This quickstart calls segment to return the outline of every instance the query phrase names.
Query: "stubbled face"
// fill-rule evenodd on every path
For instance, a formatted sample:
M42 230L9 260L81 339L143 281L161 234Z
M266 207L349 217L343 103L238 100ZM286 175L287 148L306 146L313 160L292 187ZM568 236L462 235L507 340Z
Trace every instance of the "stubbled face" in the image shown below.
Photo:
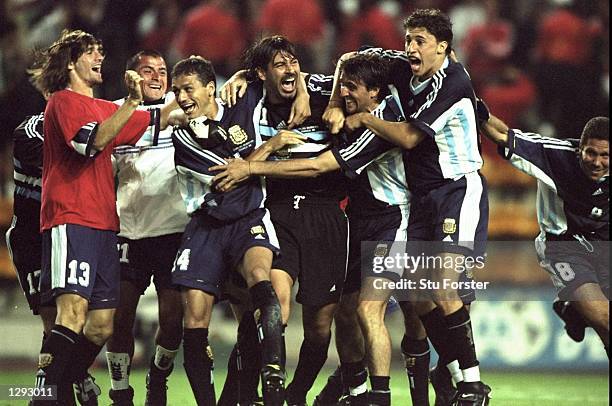
M297 93L297 81L300 74L300 67L298 59L294 56L286 53L278 52L270 63L269 61L266 71L259 71L258 74L261 80L263 80L269 99L274 103L280 103L285 101L294 99Z
M406 30L405 43L405 50L408 57L413 75L421 79L426 79L432 76L443 64L445 57L445 51L447 44L445 41L438 42L435 36L430 33L427 29L420 27L415 28L409 28Z
M373 90L369 90L363 80L358 80L345 75L341 72L340 81L340 93L344 100L346 113L349 115L362 112L370 112L378 105L376 97L378 93L378 89Z
M103 48L96 44L91 44L85 51L74 63L70 63L68 68L72 70L71 78L71 82L77 81L82 82L91 87L93 87L103 82L102 75L102 63L105 57L105 54Z
M589 139L580 147L579 158L581 168L585 175L595 182L609 173L609 140Z
M142 87L144 100L148 102L155 101L163 98L166 92L168 83L167 72L167 67L163 58L145 55L140 57L140 59L136 71L143 78Z
M211 82L205 85L200 80L197 74L178 75L173 78L172 89L179 106L190 120L202 116L206 116L211 119L215 117L208 117L209 112L211 111L212 103L215 103L214 97L215 91L215 85Z

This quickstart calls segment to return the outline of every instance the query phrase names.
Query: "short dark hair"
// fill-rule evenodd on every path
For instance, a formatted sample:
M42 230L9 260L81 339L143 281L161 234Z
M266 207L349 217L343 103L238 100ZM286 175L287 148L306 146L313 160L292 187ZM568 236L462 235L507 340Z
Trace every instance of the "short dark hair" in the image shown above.
M190 75L195 74L204 86L210 82L216 83L216 77L214 67L210 61L200 56L191 56L188 58L182 59L175 64L172 70L171 76L173 80L180 75Z
M439 9L418 9L404 20L404 29L413 28L424 28L435 37L438 42L445 41L449 44L445 53L450 54L452 47L453 34L452 29L452 24L449 17Z
M386 95L388 83L388 67L384 60L379 56L375 55L358 54L341 63L340 68L344 76L357 81L363 81L369 91L374 88L380 89L379 98L379 102Z
M136 70L140 62L140 57L147 56L151 57L164 59L162 54L156 50L152 49L145 49L140 51L135 54L130 58L128 60L126 64L126 70Z
M589 120L585 126L582 132L580 143L581 146L585 144L589 139L595 139L609 141L609 117L598 116L600 117L595 117Z
M70 31L66 29L61 32L60 38L47 48L36 52L34 62L32 66L28 71L31 76L31 81L38 90L44 94L50 94L56 91L64 89L69 85L69 76L68 65L77 61L81 55L87 51L88 47L95 45L99 45L101 54L103 52L101 40L86 32L79 30Z
M297 58L295 45L285 37L280 35L272 35L274 36L264 37L257 41L250 47L246 50L243 56L243 65L247 72L247 80L253 80L257 78L257 68L265 70L267 66L274 58L279 53L286 54Z

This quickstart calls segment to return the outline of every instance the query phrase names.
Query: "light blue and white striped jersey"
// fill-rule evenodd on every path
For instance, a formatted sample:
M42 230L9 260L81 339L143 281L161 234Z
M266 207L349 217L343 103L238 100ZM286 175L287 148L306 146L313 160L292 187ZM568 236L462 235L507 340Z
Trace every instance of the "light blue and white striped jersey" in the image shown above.
M368 215L381 214L394 206L405 206L409 205L410 195L408 190L403 150L377 136L371 130L363 129L349 136L348 144L340 147L335 147L331 150L346 176L353 180L349 185L349 192L351 213ZM392 96L388 96L373 110L372 114L386 121L398 122L403 120L398 104Z
M481 169L483 162L480 152L480 141L477 128L474 91L469 76L461 64L452 62L447 58L441 68L430 78L421 83L412 75L410 65L405 53L398 51L385 51L379 48L373 48L361 52L377 54L390 61L391 93L400 101L403 113L409 122L428 136L413 149L407 152L409 156L409 187L414 193L421 194L458 179L469 173L475 172Z

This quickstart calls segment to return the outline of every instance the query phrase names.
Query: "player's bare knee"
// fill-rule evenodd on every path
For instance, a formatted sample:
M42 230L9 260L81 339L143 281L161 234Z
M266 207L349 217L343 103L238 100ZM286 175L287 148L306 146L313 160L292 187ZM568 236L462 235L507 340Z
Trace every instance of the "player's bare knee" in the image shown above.
M437 305L441 310L444 315L448 315L453 313L460 309L464 305L455 291L455 298L451 295L450 297L446 296L437 296L434 293L434 300ZM442 297L447 300L439 300Z
M82 331L86 321L87 312L86 308L82 308L81 306L75 306L73 307L67 306L58 309L58 313L56 319L56 323L64 326L76 332L80 332Z
M185 314L184 320L183 324L185 328L193 329L194 328L209 328L210 318L205 312L199 312L197 313L191 313Z
M334 318L336 325L336 331L348 331L354 329L358 324L357 312L353 308L350 312L348 308L340 307L336 313Z
M243 275L248 286L251 287L258 283L262 281L269 280L270 278L270 270L262 266L257 265L246 269L244 275Z
M319 312L316 316L308 319L304 324L304 336L308 341L320 343L325 343L331 338L331 327L333 320L333 315L326 312Z

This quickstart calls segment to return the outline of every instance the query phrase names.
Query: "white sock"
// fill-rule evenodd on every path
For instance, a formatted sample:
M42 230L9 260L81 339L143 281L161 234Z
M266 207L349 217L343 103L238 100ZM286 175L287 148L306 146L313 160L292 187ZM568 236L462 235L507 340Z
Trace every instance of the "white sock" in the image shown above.
M349 388L349 392L350 396L357 396L367 391L367 382L364 382L364 383L354 388Z
M124 390L129 388L129 376L130 358L128 353L122 353L106 352L107 363L110 377L111 377L111 386L112 390Z
M475 366L469 368L462 371L463 373L463 377L465 382L479 382L481 379L480 375L479 366Z
M455 360L451 362L446 366L450 373L454 384L457 385L457 383L463 381L464 377L462 372L460 368L458 360Z
M155 366L161 370L168 370L172 366L174 358L178 352L178 349L174 350L169 350L159 345L156 345L156 348L154 362Z

